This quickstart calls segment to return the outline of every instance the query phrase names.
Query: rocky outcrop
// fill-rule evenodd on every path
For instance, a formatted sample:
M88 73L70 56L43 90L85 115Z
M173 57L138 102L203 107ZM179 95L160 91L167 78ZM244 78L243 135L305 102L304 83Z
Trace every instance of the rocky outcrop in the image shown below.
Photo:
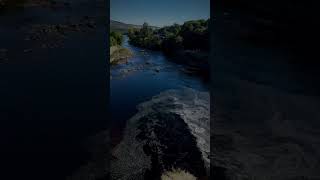
M171 90L164 92L148 101L139 105L138 108L139 112L127 122L127 126L124 135L123 141L112 150L111 169L111 179L148 179L156 177L161 177L162 174L173 169L181 169L186 171L197 177L206 177L208 174L209 164L209 160L208 156L210 152L209 146L210 142L209 127L210 129L209 106L209 94L205 92L200 92L191 89Z

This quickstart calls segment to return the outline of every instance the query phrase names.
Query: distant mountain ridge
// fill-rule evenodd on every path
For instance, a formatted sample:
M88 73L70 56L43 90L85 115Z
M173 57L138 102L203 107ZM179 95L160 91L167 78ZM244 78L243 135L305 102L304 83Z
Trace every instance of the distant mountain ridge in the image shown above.
M138 25L128 24L122 22L111 20L110 21L110 30L113 31L118 31L123 33L127 33L128 31L128 29L133 28L140 28L142 27Z
M113 31L118 31L123 33L127 33L128 31L128 29L133 28L138 28L138 29L142 27L142 25L127 24L119 21L111 20L110 21L110 30ZM151 27L151 28L158 29L158 27L152 26Z

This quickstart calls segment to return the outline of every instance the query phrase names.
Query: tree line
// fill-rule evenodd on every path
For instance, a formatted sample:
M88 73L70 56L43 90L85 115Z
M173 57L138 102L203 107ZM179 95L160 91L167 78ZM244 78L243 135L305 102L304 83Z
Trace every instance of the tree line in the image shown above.
M175 24L168 26L163 27L159 29L154 29L149 26L147 22L143 24L142 28L138 29L132 28L128 30L129 42L133 45L149 49L156 50L161 50L168 54L173 54L181 50L198 50L209 51L209 33L208 28L209 24L209 20L194 20L192 21L186 21L183 25Z

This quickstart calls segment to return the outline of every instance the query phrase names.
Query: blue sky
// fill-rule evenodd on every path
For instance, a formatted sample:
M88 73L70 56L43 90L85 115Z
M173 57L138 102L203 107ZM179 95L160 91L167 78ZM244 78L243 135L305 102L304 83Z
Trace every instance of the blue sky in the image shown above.
M151 25L159 26L170 25L174 23L182 24L184 22L190 20L202 19L206 19L210 17L210 0L110 0L110 15L112 20L120 21L125 23L141 25L143 22L147 22Z

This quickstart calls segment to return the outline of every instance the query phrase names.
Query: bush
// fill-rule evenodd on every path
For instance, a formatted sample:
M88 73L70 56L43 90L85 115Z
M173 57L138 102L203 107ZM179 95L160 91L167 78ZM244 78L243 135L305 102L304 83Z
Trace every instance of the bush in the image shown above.
M196 49L209 50L209 38L208 23L208 19L207 21L203 20L200 20L196 21L189 21L185 22L182 26L181 35L184 39L184 40L183 44L186 49Z
M123 35L121 33L112 31L110 34L110 45L112 46L121 45L123 41Z
M160 36L146 23L144 23L141 29L129 29L128 32L129 42L134 45L149 49L158 50L160 50L162 42Z

